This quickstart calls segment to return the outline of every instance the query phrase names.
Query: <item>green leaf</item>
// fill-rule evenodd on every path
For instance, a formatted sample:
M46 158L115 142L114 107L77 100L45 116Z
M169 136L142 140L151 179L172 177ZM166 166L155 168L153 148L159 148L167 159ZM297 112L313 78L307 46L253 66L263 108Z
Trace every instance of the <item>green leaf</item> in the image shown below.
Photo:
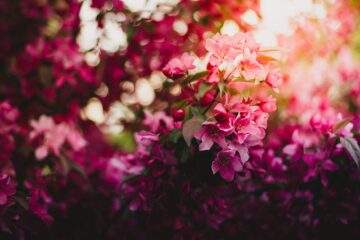
M198 100L201 99L208 90L211 89L212 86L208 84L202 83L201 83L199 87L199 89L198 94L197 92L195 96Z
M218 87L220 96L223 96L224 92L225 94L226 89L226 85L224 83L220 82L219 84L218 82Z
M168 137L168 140L174 143L177 143L178 141L181 137L182 136L181 131L177 130L175 130L171 132Z
M357 142L354 138L350 137L342 137L341 136L340 141L342 145L347 151L358 167L360 167L360 148Z
M195 74L187 76L183 81L184 84L187 84L197 80L207 75L208 73L208 71L201 71L203 72L199 72Z
M131 132L127 131L124 131L119 134L110 136L110 140L112 144L113 144L120 149L127 152L131 152L135 150L136 146L135 140L133 135Z
M190 107L190 111L193 117L197 117L201 118L203 117L202 110L201 108L197 107Z
M43 167L41 172L42 176L47 176L51 175L52 172L50 167L47 165Z
M203 122L204 122L203 118L199 117L200 116L196 116L192 118L184 123L183 127L182 132L184 139L188 146L190 146L191 142L192 139L194 135L201 127Z

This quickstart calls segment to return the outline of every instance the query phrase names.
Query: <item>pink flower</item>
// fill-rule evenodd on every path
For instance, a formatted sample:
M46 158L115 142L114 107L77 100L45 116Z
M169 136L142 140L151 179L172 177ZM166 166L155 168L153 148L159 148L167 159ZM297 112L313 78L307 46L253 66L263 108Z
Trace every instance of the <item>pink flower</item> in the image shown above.
M38 217L43 221L48 224L52 223L54 219L53 218L49 213L48 210L50 206L53 201L51 197L46 191L40 188L32 188L30 192L29 207L30 210Z
M265 79L267 72L264 66L257 61L257 54L253 52L253 53L246 51L244 55L244 59L241 62L241 66L242 70L241 73L243 77L247 80L261 80Z
M140 147L144 146L146 147L159 140L159 136L151 132L145 131L140 131L135 134L135 139L137 143Z
M29 133L30 140L33 140L38 137L42 135L42 144L36 148L35 153L36 158L40 160L46 157L49 153L51 150L55 155L59 155L61 147L67 142L71 147L74 151L78 151L86 145L86 141L81 135L74 127L69 125L65 123L55 124L52 118L42 115L38 121L31 120L30 124L34 130Z
M277 71L270 71L267 76L265 80L268 85L272 87L275 91L278 91L278 89L282 83L283 80L282 77L281 73Z
M194 134L195 138L201 141L201 145L200 143L199 148L200 151L204 151L208 150L212 147L214 143L216 143L223 148L226 147L226 143L225 139L226 133L218 127L216 123L210 122L204 122L200 130Z
M31 119L30 124L33 129L30 133L30 138L31 140L38 136L39 135L54 128L55 124L52 118L42 115L39 119L38 121L32 120Z
M261 140L265 137L265 130L262 125L263 125L263 121L259 126L253 119L253 115L252 111L247 113L239 114L235 122L235 133L236 139L238 144L245 144L249 146L252 146L260 144Z
M220 71L224 71L224 78L237 77L243 76L247 80L257 79L261 80L265 79L267 72L266 68L257 59L259 47L251 35L244 33L239 33L233 36L223 35L217 34L213 37L206 40L205 47L209 54L209 64L208 68L212 69L211 74L208 80L210 82L218 82L216 71L212 70L216 66Z
M163 68L163 73L168 77L174 79L179 78L183 76L187 73L187 71L195 68L194 64L193 66L194 58L190 55L191 54L185 53L179 57L174 58L169 61L167 65Z
M143 124L150 129L151 132L156 133L162 133L170 131L174 128L174 123L173 119L169 116L166 115L164 111L160 111L153 113L148 112L150 111L145 111L145 119L143 120Z
M259 47L251 36L251 35L244 33L238 33L233 36L216 34L215 36L206 40L205 45L206 50L210 53L210 58L209 63L213 66L220 66L223 62L230 61L234 61L237 57L242 55L245 51L252 52L257 51Z
M227 181L231 181L234 179L235 173L241 171L243 168L240 157L237 156L234 151L224 150L218 153L216 157L213 161L211 166L213 174L216 174L218 171L221 176L221 177Z
M234 129L235 116L231 113L227 111L223 105L224 104L218 103L214 108L213 113L214 111L214 116L217 122L217 126L218 126L220 130L227 134L231 133Z
M326 155L322 152L318 152L320 153L309 153L304 155L304 161L306 164L308 168L303 178L305 182L307 182L318 176L319 176L322 184L326 187L328 183L327 173L333 172L337 170L339 168L338 167L332 160L328 159L324 159L324 155Z
M107 180L116 184L120 183L124 176L131 174L132 175L136 175L140 174L143 170L144 166L140 165L140 162L137 161L137 157L133 154L127 154L125 155L114 156L107 162L105 170L105 177Z
M271 96L264 97L260 99L260 103L259 105L262 111L268 113L276 111L277 108L276 103L276 99L270 95Z

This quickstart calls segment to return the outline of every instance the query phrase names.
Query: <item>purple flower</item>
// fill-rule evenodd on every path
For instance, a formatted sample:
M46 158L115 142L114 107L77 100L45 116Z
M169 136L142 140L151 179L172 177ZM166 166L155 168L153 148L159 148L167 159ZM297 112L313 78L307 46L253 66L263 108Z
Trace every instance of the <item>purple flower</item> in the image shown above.
M213 162L211 167L214 174L218 172L220 173L221 177L225 179L227 181L231 181L234 179L235 173L241 171L243 168L240 157L237 156L234 151L224 150L219 152Z

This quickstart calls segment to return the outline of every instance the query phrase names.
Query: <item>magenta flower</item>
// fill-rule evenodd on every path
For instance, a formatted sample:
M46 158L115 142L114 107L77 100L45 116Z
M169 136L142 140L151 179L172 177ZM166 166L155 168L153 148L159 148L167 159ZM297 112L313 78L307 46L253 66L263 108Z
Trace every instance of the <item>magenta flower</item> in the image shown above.
M224 104L218 103L214 108L213 113L214 111L214 116L217 122L217 125L221 131L225 132L227 134L231 133L234 129L235 116L231 113L227 111L223 105Z
M14 182L11 178L11 177L5 174L4 174L0 176L0 209L1 211L2 207L9 205L11 203L12 197L16 192L16 186Z
M34 214L46 223L50 224L54 221L53 217L49 214L48 210L53 200L45 190L38 188L32 188L30 192L29 207L29 208L33 214Z
M305 154L304 157L304 161L306 164L308 168L303 178L305 182L308 182L313 179L317 177L317 176L320 177L321 182L326 188L328 185L328 179L327 174L335 171L339 168L338 167L331 159L324 159L324 154L325 153L321 152L319 153L309 154Z
M213 161L211 166L213 174L216 174L218 171L221 176L221 177L227 181L231 181L234 179L235 173L241 171L243 168L240 157L236 155L234 151L224 150L223 150L218 153L216 157Z
M159 111L154 113L148 112L150 111L145 111L145 119L143 120L143 124L150 129L151 132L156 133L162 133L170 131L174 128L174 122L172 118L167 115L163 111Z
M158 134L155 134L151 132L145 131L140 131L135 134L135 139L139 147L146 147L159 140L159 138Z
M193 66L194 58L190 55L191 54L185 53L179 57L174 58L169 61L167 65L163 68L163 72L167 77L175 79L183 76L190 70L195 68L194 64Z
M222 148L226 147L226 142L225 140L226 132L225 132L219 128L217 124L213 122L204 122L200 130L194 134L195 138L201 141L201 145L200 143L199 148L200 151L204 151L208 150L212 147L214 143L217 143Z

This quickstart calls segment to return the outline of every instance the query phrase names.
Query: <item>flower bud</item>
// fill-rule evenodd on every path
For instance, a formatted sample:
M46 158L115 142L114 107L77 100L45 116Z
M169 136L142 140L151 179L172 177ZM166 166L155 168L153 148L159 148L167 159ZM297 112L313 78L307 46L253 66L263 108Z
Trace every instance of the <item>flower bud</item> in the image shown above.
M200 100L200 102L201 106L205 107L211 104L214 100L215 96L215 92L213 90L209 90L209 92L208 90Z
M179 108L173 108L171 111L172 116L175 122L176 121L182 121L184 119L185 115L185 111L183 109Z

